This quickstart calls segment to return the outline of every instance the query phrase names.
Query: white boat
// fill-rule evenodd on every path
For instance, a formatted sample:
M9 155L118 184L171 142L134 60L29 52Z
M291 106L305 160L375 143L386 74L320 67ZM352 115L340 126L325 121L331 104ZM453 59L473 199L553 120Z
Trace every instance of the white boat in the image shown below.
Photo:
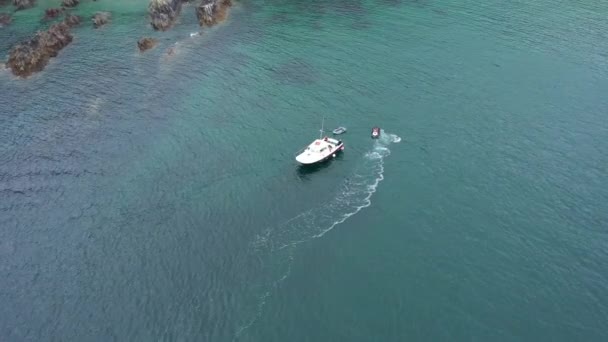
M327 137L323 137L323 129L322 127L320 138L315 140L305 148L298 153L295 159L301 164L308 165L317 163L336 157L336 154L344 150L344 143L339 140Z

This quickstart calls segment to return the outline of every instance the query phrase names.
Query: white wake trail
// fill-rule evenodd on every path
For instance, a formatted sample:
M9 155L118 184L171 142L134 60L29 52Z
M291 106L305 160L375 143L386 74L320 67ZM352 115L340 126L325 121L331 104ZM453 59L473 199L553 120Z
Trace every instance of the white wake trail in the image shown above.
M238 329L236 333L236 339L256 321L261 314L267 298L276 287L289 276L295 248L300 244L321 237L363 209L371 205L373 196L384 177L384 159L390 155L389 145L402 141L399 136L382 131L379 139L375 140L372 149L365 153L350 177L343 182L333 199L319 206L299 214L279 225L268 229L263 234L259 234L251 244L252 253L257 258L262 258L266 269L264 289L259 295L256 313L252 319Z

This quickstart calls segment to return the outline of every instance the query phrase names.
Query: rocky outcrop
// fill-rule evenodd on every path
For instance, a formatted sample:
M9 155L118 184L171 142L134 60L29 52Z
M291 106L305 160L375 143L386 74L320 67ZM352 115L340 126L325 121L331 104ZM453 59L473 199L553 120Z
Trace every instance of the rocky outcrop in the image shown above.
M13 0L13 4L16 8L17 10L21 10L29 8L34 6L35 4L35 0Z
M0 28L8 25L11 23L12 19L10 15L6 13L0 13Z
M68 13L65 17L63 22L64 22L67 26L72 27L80 25L82 19L80 16L69 14Z
M108 23L112 15L108 12L98 12L93 16L92 20L95 28L98 28Z
M79 0L62 0L62 6L65 7L71 8L75 7L79 4Z
M47 20L56 18L62 14L64 10L62 9L64 8L49 8L45 10L45 14L44 19Z
M10 51L8 60L5 65L16 75L22 77L26 77L35 72L41 71L48 62L50 56L44 54L37 40L33 39L25 43L19 44Z
M42 33L42 37L41 41L46 53L51 57L56 57L59 51L72 42L73 37L70 31L70 27L63 22L56 24L52 25L48 31Z
M47 31L39 32L31 39L14 47L9 53L9 58L6 64L16 76L26 77L35 72L42 71L51 58L57 56L58 52L70 43L73 38L68 25L62 22L51 26Z
M231 0L203 0L201 4L196 7L196 14L199 21L200 26L212 26L222 21L226 18L228 9L232 6Z
M159 30L164 31L170 28L174 23L180 13L183 0L151 0L148 9L150 17L151 25L155 30Z
M143 52L152 48L156 46L157 42L157 40L152 38L141 38L138 42L137 44L140 51L141 52Z

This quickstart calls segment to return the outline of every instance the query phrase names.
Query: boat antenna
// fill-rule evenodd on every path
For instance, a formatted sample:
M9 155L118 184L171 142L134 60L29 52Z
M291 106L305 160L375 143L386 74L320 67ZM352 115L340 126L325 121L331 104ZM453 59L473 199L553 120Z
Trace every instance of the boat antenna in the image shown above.
M323 132L324 132L323 128L324 124L324 116L323 116L321 129L320 132L320 140L323 136Z

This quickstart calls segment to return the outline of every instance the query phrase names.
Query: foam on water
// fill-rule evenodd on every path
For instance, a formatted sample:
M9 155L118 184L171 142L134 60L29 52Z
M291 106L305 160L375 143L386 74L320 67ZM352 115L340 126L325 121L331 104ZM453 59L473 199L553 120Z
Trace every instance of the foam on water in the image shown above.
M371 205L371 199L384 177L384 158L390 155L389 144L401 142L401 138L396 135L382 131L380 139L374 140L373 147L363 155L361 160L352 173L341 185L333 199L319 206L303 212L277 226L267 229L264 233L257 236L251 244L252 254L257 258L261 258L264 263L265 273L263 283L260 287L262 291L258 295L258 304L253 318L237 330L236 337L253 324L261 314L267 299L278 285L289 276L295 248L300 244L321 237L363 209Z

